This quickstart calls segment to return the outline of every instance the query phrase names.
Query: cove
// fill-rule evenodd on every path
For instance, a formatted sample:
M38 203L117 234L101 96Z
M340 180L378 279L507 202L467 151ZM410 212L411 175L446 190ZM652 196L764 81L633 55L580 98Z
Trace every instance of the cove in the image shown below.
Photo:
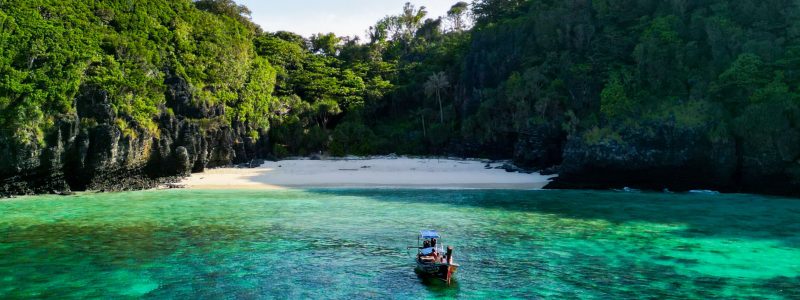
M40 297L63 298L443 298L655 298L800 298L800 200L752 195L717 195L567 191L395 190L321 189L277 191L203 191L181 190L26 197L0 201L0 298ZM420 279L413 272L413 255L404 248L415 243L418 229L440 229L445 244L454 245L456 261L462 266L452 287Z

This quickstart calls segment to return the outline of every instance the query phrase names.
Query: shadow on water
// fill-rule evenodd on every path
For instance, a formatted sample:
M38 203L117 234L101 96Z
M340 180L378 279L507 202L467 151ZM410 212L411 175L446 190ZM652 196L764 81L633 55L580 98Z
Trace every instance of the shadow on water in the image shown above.
M365 197L373 200L408 203L425 203L475 207L510 211L552 214L570 218L590 220L602 220L617 224L632 222L642 222L687 225L683 231L674 233L689 237L749 238L755 240L776 240L786 246L800 248L800 221L800 200L796 199L740 194L718 194L714 195L700 194L640 193L602 191L520 191L498 190L370 190L348 189L313 189L308 192L324 195Z
M431 295L437 298L454 298L458 297L460 289L459 283L457 279L453 279L449 285L445 282L439 279L421 275L417 273L417 276L420 282L426 289Z

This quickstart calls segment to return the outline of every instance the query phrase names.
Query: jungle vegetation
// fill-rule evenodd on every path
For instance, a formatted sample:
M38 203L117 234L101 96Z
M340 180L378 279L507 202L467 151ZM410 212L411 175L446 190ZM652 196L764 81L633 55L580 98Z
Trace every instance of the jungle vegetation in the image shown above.
M188 81L197 101L207 105L224 105L225 113L215 123L246 122L268 130L273 153L278 157L328 151L334 154L445 154L465 145L506 145L540 126L554 126L566 136L577 136L595 144L619 138L622 131L633 129L645 131L657 124L702 128L710 139L732 136L749 146L774 148L789 156L796 155L800 137L800 6L792 0L482 0L455 3L446 16L429 16L425 8L409 4L367 29L364 38L322 33L307 37L288 32L266 32L250 20L248 9L230 0L24 0L0 0L0 129L17 143L38 143L59 117L76 113L74 100L83 86L94 85L108 92L116 113L125 117L116 122L120 128L158 132L154 117L171 111L165 104L165 78L175 75Z

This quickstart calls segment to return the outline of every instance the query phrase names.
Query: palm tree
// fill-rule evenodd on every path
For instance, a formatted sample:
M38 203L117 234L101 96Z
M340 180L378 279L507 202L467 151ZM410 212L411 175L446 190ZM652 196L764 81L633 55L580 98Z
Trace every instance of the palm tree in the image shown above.
M459 32L464 30L466 26L469 9L469 5L467 2L461 1L452 6L448 11L447 14L448 19L450 19L452 23L453 31Z
M439 72L431 75L428 80L424 85L425 91L428 97L435 95L437 99L439 105L440 111L440 121L443 125L444 121L443 114L443 109L441 97L441 91L449 87L450 85L445 72Z

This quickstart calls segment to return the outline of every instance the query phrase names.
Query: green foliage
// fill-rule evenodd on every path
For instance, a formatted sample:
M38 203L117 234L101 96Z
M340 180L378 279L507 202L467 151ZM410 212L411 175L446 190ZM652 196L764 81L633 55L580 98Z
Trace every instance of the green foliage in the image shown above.
M271 117L272 108L275 104L276 100L273 94L276 81L276 72L266 59L260 57L255 59L247 81L244 87L240 93L239 100L234 109L238 121L248 122L257 128L268 129L270 125L269 121Z
M735 119L733 124L735 135L741 140L742 155L748 159L744 163L744 167L754 170L752 176L759 176L758 170L766 170L770 172L782 169L788 165L787 172L796 172L795 162L800 158L800 110L796 104L785 99L775 99L775 100L749 106L742 114Z
M421 145L423 152L434 153L442 148L441 143L479 142L488 145L506 142L544 124L558 124L565 134L582 136L591 143L622 142L622 132L655 132L654 126L667 125L682 129L707 132L710 138L720 140L733 133L727 127L752 106L775 102L798 103L800 83L800 18L800 8L786 0L777 0L766 3L750 0L736 2L716 0L693 3L679 2L597 0L593 1L479 0L471 4L476 26L468 31L436 29L435 20L415 20L417 10L408 6L398 15L386 17L370 29L369 50L381 54L369 56L397 63L394 75L383 75L395 86L381 99L367 101L362 114L379 139L404 141L400 145ZM449 83L438 88L430 74L441 74ZM464 7L455 5L448 20ZM383 128L407 129L405 135Z
M728 85L741 86L746 86L758 84L763 82L762 70L764 66L763 60L755 55L750 53L746 53L739 56L737 60L733 62L729 69L724 72L720 75L720 80Z
M649 118L663 123L672 124L679 128L702 128L708 124L719 121L723 118L717 105L706 101L690 101L685 103L675 102L665 102L654 108L650 114L645 114L642 118Z
M311 107L312 113L317 121L319 126L323 128L327 127L329 119L342 113L339 103L334 100L330 99L324 99L314 102Z
M451 6L447 13L447 17L451 23L452 29L454 31L463 31L466 27L469 20L469 3L462 1L460 1Z
M340 156L344 156L349 154L354 155L368 155L376 153L376 137L372 130L360 122L345 122L337 126L332 135L332 141L330 146L330 150L333 155Z
M586 144L591 145L597 145L614 143L619 144L625 144L620 134L610 128L606 127L594 127L583 132L583 139Z
M634 103L627 95L623 83L618 74L614 74L610 79L601 93L601 113L605 116L613 119L623 116L627 116L634 110Z
M425 83L424 86L426 94L430 97L435 96L439 106L440 116L440 123L444 123L444 119L442 103L442 91L450 86L450 84L445 73L443 72L438 72L431 75Z
M340 46L342 39L338 37L333 33L324 34L320 34L314 35L310 38L311 50L312 52L329 56L334 56L338 54Z
M35 0L0 2L0 123L3 133L25 143L41 143L45 133L59 115L76 113L75 100L81 87L90 86L106 92L117 117L112 123L128 136L135 136L141 132L159 134L156 119L159 114L175 115L166 105L167 82L168 76L178 76L187 81L196 106L224 107L225 116L196 120L207 129L236 122L248 124L256 134L276 126L274 143L286 146L275 148L294 153L324 150L328 143L329 131L342 113L363 109L366 98L377 103L394 87L386 77L395 67L380 61L339 59L344 39L331 34L314 36L310 41L289 32L264 33L249 20L250 10L230 0L172 1L165 0L127 1L120 0L100 2ZM365 52L368 46L348 43L350 53Z
M154 120L165 103L165 71L169 70L185 78L197 93L198 99L207 103L222 103L235 107L253 61L252 38L255 28L243 18L232 18L247 11L241 6L235 15L228 15L232 1L201 1L194 3L188 0L175 1L159 0L137 1L34 1L0 1L0 44L0 67L3 75L0 81L0 123L3 128L15 128L19 141L31 135L40 140L54 118L60 115L77 113L73 103L82 86L94 86L108 93L112 105L119 117L129 121L116 120L113 124L129 134L141 130L157 134L158 128ZM213 13L200 11L198 7Z
M473 12L475 15L479 26L486 26L493 23L516 17L525 11L532 1L524 0L483 0L473 2Z
M284 158L290 156L290 155L289 151L285 145L278 144L274 144L272 151L273 155L277 157L278 158Z
M125 120L121 119L115 119L115 124L120 131L123 135L124 136L132 139L136 139L138 136L137 132L133 130L130 126Z
M195 0L195 4L198 9L229 17L247 26L252 30L256 30L258 29L257 25L253 24L250 20L251 11L246 7L238 4L232 0Z
M327 150L329 146L330 139L329 132L325 128L318 126L313 126L306 130L303 141L303 147L299 149L298 153L302 155L306 155Z
M681 80L685 72L681 53L684 43L677 31L680 21L676 16L667 16L655 18L641 34L640 42L633 51L633 55L636 60L639 74L647 75L638 77L643 88L647 88L655 94L662 94L667 91L671 94L678 93L686 90L685 81Z
M791 137L799 122L796 107L800 102L800 8L790 0L694 1L619 1L482 0L456 3L444 18L429 18L426 9L409 4L370 27L366 41L323 33L306 38L289 32L264 32L251 22L248 9L230 0L57 1L35 0L27 1L0 1L0 130L19 143L40 143L59 117L76 113L75 101L83 87L94 87L106 92L118 118L112 123L128 136L149 132L158 135L157 116L174 113L166 106L167 81L175 75L187 81L196 106L224 108L225 115L196 121L208 128L227 126L234 122L251 125L253 137L268 131L275 156L284 156L330 150L338 154L398 153L413 154L441 153L451 145L462 143L505 144L543 125L554 124L566 134L584 138L589 144L620 142L626 129L651 130L652 124L667 124L694 130L707 130L710 137L744 136L743 127L767 136L783 130ZM768 123L769 114L779 114L781 124ZM467 28L474 17L474 28Z
M756 104L774 101L783 101L787 100L791 102L798 103L800 100L800 95L791 91L789 86L785 81L785 77L783 72L777 72L773 81L762 87L754 91L750 98L750 103Z

